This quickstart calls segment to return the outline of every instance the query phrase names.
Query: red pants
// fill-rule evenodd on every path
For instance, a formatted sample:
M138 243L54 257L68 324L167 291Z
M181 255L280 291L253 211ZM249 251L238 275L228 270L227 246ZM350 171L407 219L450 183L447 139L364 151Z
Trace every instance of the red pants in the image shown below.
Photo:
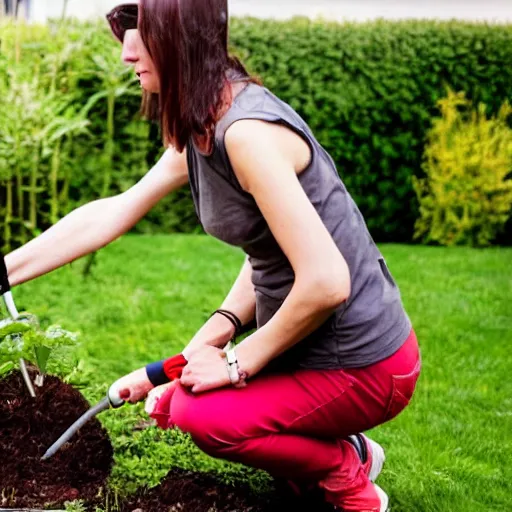
M360 463L358 457L348 456L342 440L350 435L368 430L393 418L407 406L413 394L420 371L421 361L416 336L413 331L405 343L392 357L365 368L345 370L300 370L293 373L258 376L248 382L247 387L241 389L225 388L195 395L181 386L177 388L171 403L170 413L172 420L182 431L190 433L195 443L207 454L265 470L273 476L308 482L321 482L327 475L340 474L339 505L343 503L343 493L367 484L366 475L359 469Z

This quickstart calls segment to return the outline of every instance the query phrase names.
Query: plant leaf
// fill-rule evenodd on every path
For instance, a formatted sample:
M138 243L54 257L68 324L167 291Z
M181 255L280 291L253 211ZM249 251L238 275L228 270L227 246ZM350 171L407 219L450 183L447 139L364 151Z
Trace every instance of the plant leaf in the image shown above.
M37 364L40 371L43 375L46 371L47 364L51 351L51 349L45 346L39 346L34 348Z

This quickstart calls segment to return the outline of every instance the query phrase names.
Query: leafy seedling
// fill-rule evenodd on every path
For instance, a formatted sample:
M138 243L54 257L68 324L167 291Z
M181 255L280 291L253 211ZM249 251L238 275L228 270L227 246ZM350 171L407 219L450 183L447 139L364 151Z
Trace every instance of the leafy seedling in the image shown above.
M64 330L60 325L52 325L43 331L36 316L26 313L21 315L15 320L7 319L0 322L0 377L15 367L20 358L31 362L36 365L39 371L34 383L39 387L43 385L49 359L53 351L59 347L74 345L77 339L77 334Z

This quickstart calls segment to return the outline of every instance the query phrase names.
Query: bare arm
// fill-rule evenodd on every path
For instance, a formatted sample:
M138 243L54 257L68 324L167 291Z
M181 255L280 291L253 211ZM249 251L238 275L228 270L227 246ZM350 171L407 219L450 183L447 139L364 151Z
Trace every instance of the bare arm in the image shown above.
M251 280L252 268L248 260L246 259L238 276L230 291L222 304L221 308L232 312L239 318L244 326L253 320L255 315L255 297L254 288ZM234 334L235 329L231 322L223 316L217 314L210 318L195 335L183 352L186 359L189 359L192 353L198 349L207 345L224 348Z
M253 196L278 243L290 262L295 274L295 279L292 289L281 307L269 322L238 345L236 351L241 368L251 376L258 372L272 360L319 327L350 294L350 278L348 265L303 189L297 177L297 162L294 156L293 145L288 144L291 132L283 127L253 120L245 120L234 124L227 132L226 145L233 168L243 188ZM297 144L304 143L297 135Z
M154 167L135 185L125 192L115 196L91 202L73 211L39 236L7 255L5 259L11 285L15 286L52 271L87 254L102 248L128 231L159 201L170 192L184 185L189 180L185 153L180 154L169 148Z

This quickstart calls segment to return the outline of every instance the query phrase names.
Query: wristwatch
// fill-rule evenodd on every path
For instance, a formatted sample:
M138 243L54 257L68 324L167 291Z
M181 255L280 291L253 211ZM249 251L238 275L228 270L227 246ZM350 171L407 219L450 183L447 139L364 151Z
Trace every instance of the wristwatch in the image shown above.
M230 380L232 384L236 387L244 387L246 384L247 375L245 372L241 371L238 364L238 361L234 347L233 349L227 351L226 354L227 367Z

